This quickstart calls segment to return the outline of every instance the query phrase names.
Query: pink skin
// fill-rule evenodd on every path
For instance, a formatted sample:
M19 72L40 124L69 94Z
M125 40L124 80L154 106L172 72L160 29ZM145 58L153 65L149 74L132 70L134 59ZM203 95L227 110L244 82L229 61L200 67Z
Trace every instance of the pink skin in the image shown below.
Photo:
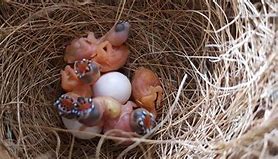
M105 41L97 46L96 51L97 49L97 54L91 57L95 62L99 64L100 70L102 72L107 72L115 70L117 70L125 65L126 62L128 58L129 52L128 48L126 46L122 45L118 47L113 47L109 41Z
M61 70L61 85L62 87L65 91L74 93L79 95L80 96L89 97L93 94L90 86L86 84L84 84L79 80L74 71L70 66L66 66L64 70Z
M128 22L120 22L116 24L104 35L104 36L99 39L95 39L94 33L90 32L86 38L81 38L73 40L70 45L67 46L65 52L64 60L68 63L73 63L74 61L78 61L84 59L89 59L97 54L96 47L100 44L106 41L107 41L113 46L118 47L122 45L127 40L130 26Z
M125 105L121 106L121 115L119 117L112 120L105 120L104 133L112 129L118 129L122 130L126 132L132 132L132 129L130 125L130 114L132 113L133 109L133 108L137 107L136 104L130 101L128 101Z
M77 77L73 69L68 65L67 65L64 70L62 70L60 71L61 77L61 85L64 90L68 92L70 92L76 87L81 84L80 83L80 82Z
M121 107L121 115L117 118L110 120L105 119L104 127L103 132L105 133L109 133L106 135L118 137L123 137L127 138L132 137L139 137L139 135L133 131L131 125L130 121L131 119L130 117L134 107L137 107L136 104L130 101L129 100L126 104ZM127 141L129 140L122 142L121 144L125 145L129 145L133 143L132 141ZM113 140L118 143L119 142L121 142L117 140ZM116 130L118 131L115 131Z
M86 38L82 38L73 40L70 45L67 46L65 52L64 60L68 63L73 63L74 61L78 61L84 59L89 59L95 52L96 46L98 43L97 39L95 38L93 33L91 31Z

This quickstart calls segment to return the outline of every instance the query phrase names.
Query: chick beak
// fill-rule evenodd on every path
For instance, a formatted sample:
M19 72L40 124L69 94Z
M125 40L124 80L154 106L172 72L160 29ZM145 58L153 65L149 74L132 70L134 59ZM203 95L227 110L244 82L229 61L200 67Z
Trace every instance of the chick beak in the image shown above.
M150 115L146 115L146 117L144 119L144 124L147 129L151 129L152 125L151 124L151 116Z
M62 94L60 98L59 96L59 99L55 101L54 105L58 110L60 115L68 118L73 118L75 117L74 113L74 109L75 105L74 100L72 97L65 94L63 96Z
M77 102L78 100L79 104L78 107L79 105L78 109L81 111L87 110L87 109L91 108L91 103L87 102L86 102L84 97L78 97Z
M96 63L93 63L92 61L85 59L81 60L83 61L76 61L74 65L74 69L76 74L81 81L86 84L91 84L97 80L98 77L99 79L100 73L100 72L99 68Z

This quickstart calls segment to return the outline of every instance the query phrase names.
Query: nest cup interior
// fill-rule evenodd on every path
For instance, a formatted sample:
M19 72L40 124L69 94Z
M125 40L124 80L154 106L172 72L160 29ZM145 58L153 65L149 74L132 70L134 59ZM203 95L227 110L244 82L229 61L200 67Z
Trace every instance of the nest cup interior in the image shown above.
M228 86L235 86L241 81L248 81L248 77L240 62L218 59L226 50L224 42L237 37L244 32L239 26L232 23L226 28L227 23L231 22L238 11L236 3L224 1L218 4L210 1L127 1L79 2L70 3L49 1L41 3L33 2L28 3L8 2L0 2L0 22L1 106L1 112L0 133L2 146L9 156L16 156L26 158L45 157L52 158L75 158L96 157L105 158L128 157L143 157L148 158L193 156L214 157L225 152L232 154L228 150L218 151L213 148L216 144L236 138L250 129L253 120L263 118L266 108L257 104L256 108L248 106L247 93L241 89L216 89ZM157 73L161 81L165 93L162 106L158 110L159 114L158 125L152 133L130 146L116 145L111 141L102 136L91 140L84 140L76 139L65 129L57 112L53 105L56 98L63 93L60 84L60 71L67 64L63 61L64 47L74 39L86 36L89 31L94 32L97 37L104 35L114 24L118 20L128 20L131 25L130 34L126 44L130 50L130 54L127 64L119 71L131 78L135 69L141 66L147 67ZM250 118L249 124L244 125L240 117ZM212 48L212 44L220 45ZM251 47L255 44L251 42Z

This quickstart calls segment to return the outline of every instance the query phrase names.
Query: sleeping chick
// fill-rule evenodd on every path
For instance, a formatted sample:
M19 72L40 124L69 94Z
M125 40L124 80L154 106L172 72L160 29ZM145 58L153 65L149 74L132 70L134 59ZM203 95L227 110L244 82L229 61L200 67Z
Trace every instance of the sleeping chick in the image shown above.
M136 103L141 107L146 109L150 112L154 114L155 117L157 114L156 107L160 106L161 104L163 93L163 89L162 89L160 81L158 77L155 73L148 69L143 67L141 67L135 71L132 81L132 95Z

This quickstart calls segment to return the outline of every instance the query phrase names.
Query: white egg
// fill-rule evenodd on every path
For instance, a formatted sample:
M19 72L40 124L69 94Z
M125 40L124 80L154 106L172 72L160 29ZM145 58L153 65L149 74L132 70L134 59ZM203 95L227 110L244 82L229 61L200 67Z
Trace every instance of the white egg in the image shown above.
M95 84L94 83L93 90L94 96L109 96L115 99L121 103L124 104L127 102L131 95L131 84L129 80L126 76L121 73L117 72L111 72L103 75L99 78Z
M67 129L76 131L77 132L72 132L73 136L74 136L80 139L91 139L95 137L97 136L93 135L93 133L101 133L102 129L102 126L98 126L86 127L83 129L84 124L83 124L78 121L73 119L69 119L62 117L62 120L64 124ZM83 130L80 130L81 129Z

